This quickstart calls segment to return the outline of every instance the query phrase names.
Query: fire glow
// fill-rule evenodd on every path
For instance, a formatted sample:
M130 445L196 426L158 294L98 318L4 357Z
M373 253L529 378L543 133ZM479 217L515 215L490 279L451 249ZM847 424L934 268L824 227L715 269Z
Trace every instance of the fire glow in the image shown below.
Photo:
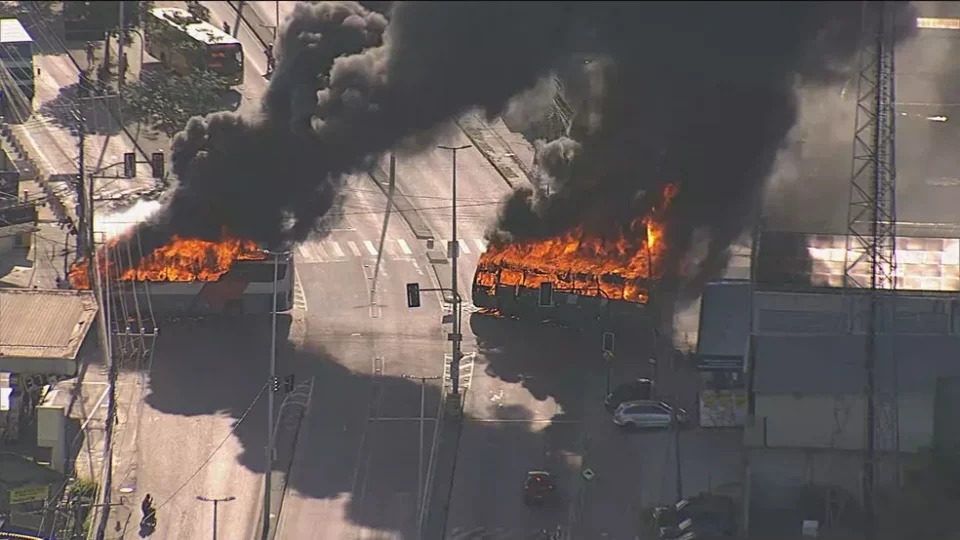
M581 296L598 296L612 300L621 300L634 303L646 303L649 298L649 284L659 277L658 269L664 252L664 211L677 192L676 185L665 186L660 203L647 215L636 219L616 236L607 238L587 233L581 225L558 237L544 240L502 245L491 244L478 262L475 285L490 289L493 295L497 286L537 288L544 282L551 282L556 292L572 292Z
M250 260L265 260L266 256L255 243L226 236L218 242L173 236L169 243L156 249L141 259L135 268L126 268L119 277L119 281L162 282L213 282L218 280L231 269L237 261ZM109 257L104 257L104 250L101 249L98 259L102 273L108 264L112 274L117 272L116 258L122 262L128 258L123 249L118 248L116 239L108 243ZM72 287L78 289L90 289L89 267L86 261L81 261L73 265L69 273L69 279Z

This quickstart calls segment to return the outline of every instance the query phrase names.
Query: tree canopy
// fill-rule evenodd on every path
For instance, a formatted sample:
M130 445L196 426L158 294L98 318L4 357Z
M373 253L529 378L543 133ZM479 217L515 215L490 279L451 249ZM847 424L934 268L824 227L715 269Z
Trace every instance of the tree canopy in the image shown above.
M230 85L222 78L212 72L198 69L185 76L165 70L161 72L142 74L140 80L126 84L123 88L124 114L125 118L150 125L169 136L173 135L183 129L187 121L194 116L202 116L222 109L223 98Z

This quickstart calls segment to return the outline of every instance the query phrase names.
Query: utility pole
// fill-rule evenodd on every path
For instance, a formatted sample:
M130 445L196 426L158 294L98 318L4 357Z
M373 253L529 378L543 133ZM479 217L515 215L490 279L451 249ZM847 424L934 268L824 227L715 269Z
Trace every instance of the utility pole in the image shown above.
M123 86L125 75L128 66L125 65L124 46L124 36L125 32L124 17L124 1L118 2L119 10L118 46L118 59L117 63L118 69L118 90L121 90Z
M682 470L680 444L680 423L677 414L676 402L672 408L672 425L674 433L674 453L676 469L675 471L676 479L676 495L678 503L683 498L682 477Z
M443 376L434 376L428 377L424 376L402 375L406 379L418 379L421 385L420 400L419 434L418 469L418 483L417 487L418 491L417 503L418 507L418 516L422 516L423 512L425 485L423 470L424 468L423 458L424 444L425 420L425 385L428 380L442 380ZM434 427L439 430L439 425Z
M213 503L213 534L212 536L213 540L217 540L217 528L218 508L218 504L222 502L229 502L235 500L235 497L231 496L223 498L208 498L201 496L197 496L196 499L202 502L208 502Z
M76 243L77 248L76 261L88 255L87 250L87 243L88 235L87 230L86 194L85 155L85 121L83 116L82 105L77 104L76 115L78 134L78 172L75 187L77 198L77 215L78 221L75 225L77 238ZM81 92L84 91L86 76L80 75Z
M450 370L452 392L453 396L459 396L459 365L461 357L461 301L458 289L458 264L459 246L457 236L457 199L456 195L457 177L457 151L472 147L469 145L465 145L454 147L441 145L437 148L452 151L452 239L448 245L448 253L452 260L452 267L451 271L452 279L452 299L454 314L451 332L448 337L452 344L452 354Z
M274 45L276 45L278 38L278 34L280 21L279 6L279 0L275 0L275 14L274 37Z
M274 273L271 336L271 349L269 357L269 383L271 387L267 389L267 404L268 408L267 415L267 440L264 476L263 523L262 534L262 540L268 540L271 523L271 507L272 472L275 451L274 444L274 384L277 379L276 372L277 300L279 273L279 261L281 256L285 256L288 252L264 251L269 256L274 256Z

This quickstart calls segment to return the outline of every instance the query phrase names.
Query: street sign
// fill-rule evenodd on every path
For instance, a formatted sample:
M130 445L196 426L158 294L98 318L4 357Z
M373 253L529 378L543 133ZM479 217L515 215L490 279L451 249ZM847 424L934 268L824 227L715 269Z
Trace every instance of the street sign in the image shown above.
M608 362L612 362L615 358L614 354L610 352L606 351L605 350L602 354L604 359Z
M448 338L447 336L448 341L462 341L462 334L458 333L448 333Z
M615 337L614 333L610 332L604 332L602 339L602 352L613 354L615 349Z
M583 470L582 474L583 478L587 480L591 480L595 477L595 473L590 468L586 468L588 469Z

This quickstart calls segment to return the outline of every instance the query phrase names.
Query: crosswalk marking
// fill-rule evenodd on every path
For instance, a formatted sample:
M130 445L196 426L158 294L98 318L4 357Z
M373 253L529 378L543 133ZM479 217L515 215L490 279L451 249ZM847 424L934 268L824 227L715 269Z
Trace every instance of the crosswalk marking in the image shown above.
M306 261L312 260L312 254L308 250L305 244L298 244L297 248L302 258Z
M343 240L335 241L331 239L307 241L297 245L296 250L299 261L306 263L320 263L341 261L353 257L378 256L380 250L376 240L365 240L358 238L354 240ZM400 238L388 238L384 240L383 255L392 258L410 260L414 254L411 244L408 240ZM484 239L467 238L458 240L458 249L463 256L478 255L485 251L486 243ZM437 239L437 245L446 247L446 241Z
M352 241L348 241L347 243L349 248L353 254L353 255L357 257L361 256L361 253L357 245Z
M314 242L313 246L323 261L329 258L329 257L322 243L323 242Z

